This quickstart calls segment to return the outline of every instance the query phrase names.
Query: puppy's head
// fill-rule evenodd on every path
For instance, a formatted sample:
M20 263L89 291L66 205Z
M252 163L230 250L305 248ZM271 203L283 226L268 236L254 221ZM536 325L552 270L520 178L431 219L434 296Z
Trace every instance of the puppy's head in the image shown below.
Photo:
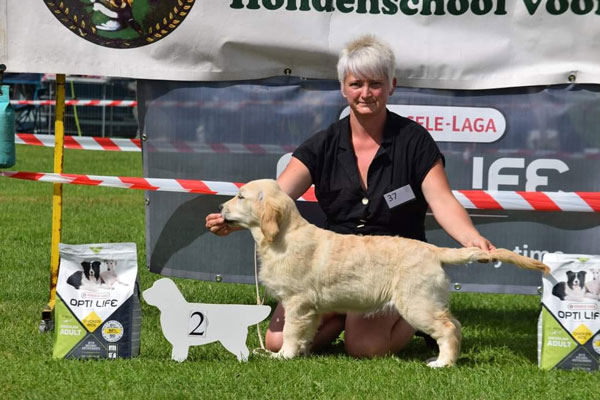
M238 195L228 201L221 206L221 214L229 225L246 228L260 227L266 242L272 242L279 232L281 224L288 202L294 202L279 187L275 180L264 179L250 182L240 188Z

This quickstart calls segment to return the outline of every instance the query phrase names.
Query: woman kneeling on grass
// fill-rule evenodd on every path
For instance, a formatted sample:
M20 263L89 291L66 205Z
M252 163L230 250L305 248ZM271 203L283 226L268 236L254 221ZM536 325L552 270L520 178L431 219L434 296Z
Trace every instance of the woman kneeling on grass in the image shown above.
M342 94L347 100L350 110L349 116L334 123L325 130L318 132L295 150L290 162L277 181L281 188L293 199L297 199L314 183L316 197L327 218L325 228L343 234L380 235L399 236L426 241L424 224L426 211L429 206L436 219L446 232L463 246L475 246L487 251L496 248L475 229L467 213L451 192L444 168L444 158L430 134L421 125L387 110L386 105L396 86L394 54L389 47L372 36L367 35L350 42L341 52L337 67ZM381 356L400 351L415 334L415 330L395 311L371 315L356 313L329 313L324 315L313 343L313 351L329 345L345 330L344 342L347 353L357 357ZM276 353L282 347L285 310L279 303L271 319L266 338L266 347ZM206 216L206 227L219 236L227 235L233 230L218 213Z

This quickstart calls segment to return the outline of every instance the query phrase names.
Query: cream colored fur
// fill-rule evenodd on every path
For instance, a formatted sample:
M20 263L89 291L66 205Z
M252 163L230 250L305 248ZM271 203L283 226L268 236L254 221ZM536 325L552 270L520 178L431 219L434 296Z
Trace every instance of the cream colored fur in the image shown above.
M256 243L261 261L260 279L270 292L282 302L286 312L286 320L283 332L283 345L277 357L290 358L308 351L322 314L330 311L345 312L375 312L391 305L415 328L432 336L438 343L440 350L438 358L427 365L434 367L454 365L458 357L461 338L460 323L452 317L448 307L449 297L449 285L441 263L460 264L475 261L485 262L496 260L512 263L520 267L548 273L549 268L537 260L525 257L505 249L498 249L489 253L477 248L440 248L424 242L399 237L342 235L316 227L301 217L293 200L282 191L274 180L257 180L244 185L237 196L223 204L221 213L229 224L249 229Z

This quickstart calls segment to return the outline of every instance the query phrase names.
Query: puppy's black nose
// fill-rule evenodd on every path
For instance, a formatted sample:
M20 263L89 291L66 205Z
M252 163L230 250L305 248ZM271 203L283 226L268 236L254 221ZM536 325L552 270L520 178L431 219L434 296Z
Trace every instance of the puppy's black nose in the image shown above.
M218 209L219 207L219 211L222 211L223 207L223 204L219 204Z

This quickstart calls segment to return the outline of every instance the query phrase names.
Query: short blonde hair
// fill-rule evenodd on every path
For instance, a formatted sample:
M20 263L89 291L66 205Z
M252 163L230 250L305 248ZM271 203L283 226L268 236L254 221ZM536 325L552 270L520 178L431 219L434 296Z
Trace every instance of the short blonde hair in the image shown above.
M382 78L387 79L391 87L392 86L395 72L395 56L389 45L379 40L373 35L367 34L349 42L341 52L339 58L337 66L338 78L341 84L343 85L348 72L360 78Z

